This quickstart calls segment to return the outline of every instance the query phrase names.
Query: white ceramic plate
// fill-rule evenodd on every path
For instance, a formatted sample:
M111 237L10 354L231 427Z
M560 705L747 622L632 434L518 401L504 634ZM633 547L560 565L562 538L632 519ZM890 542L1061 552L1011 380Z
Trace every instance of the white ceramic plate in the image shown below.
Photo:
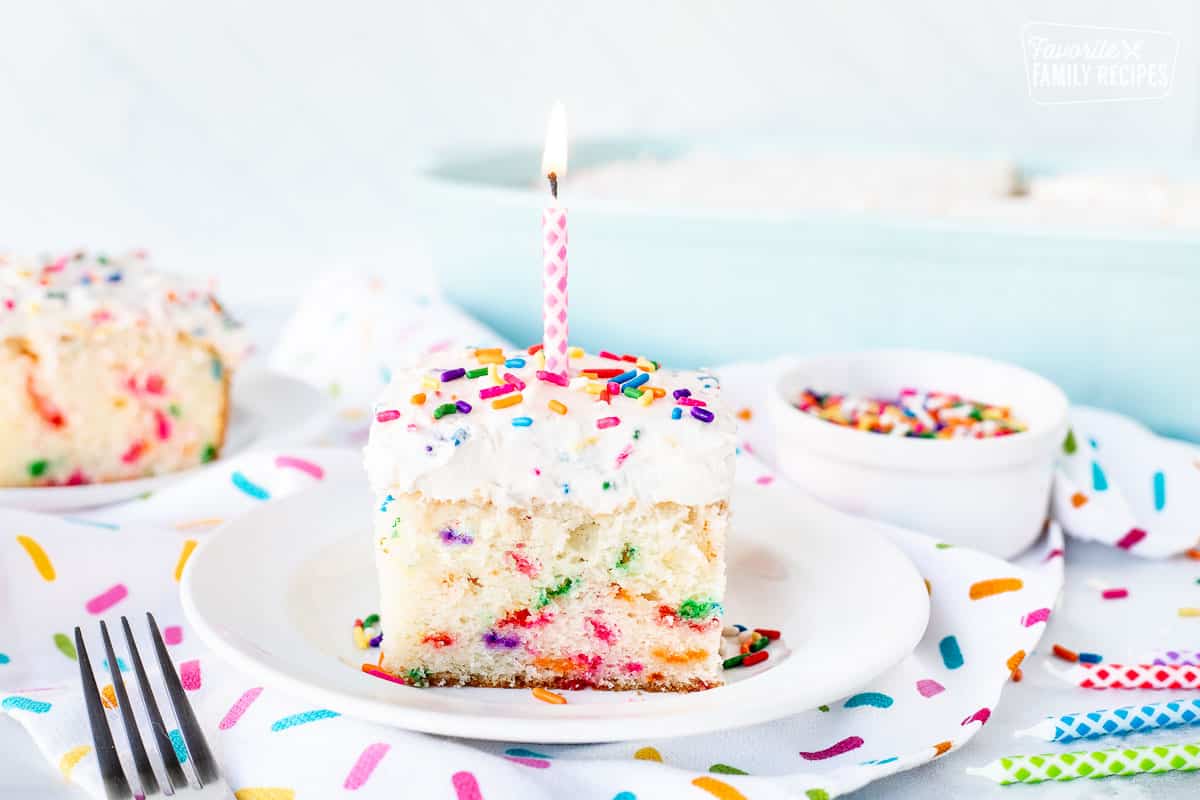
M107 483L97 483L78 486L28 487L0 488L0 506L37 511L67 511L110 504L130 499L190 476L254 447L270 446L285 440L300 441L317 434L331 412L329 402L319 390L302 381L265 370L255 370L234 377L226 441L219 460L182 471L159 476Z
M807 498L758 487L740 487L734 492L726 620L783 631L764 665L727 671L727 686L690 694L585 691L567 692L568 705L550 705L534 699L528 690L471 688L411 688L361 673L361 663L376 660L377 650L356 650L351 639L351 622L378 607L369 522L374 502L364 486L329 485L266 505L229 523L193 555L181 586L184 612L202 640L218 654L257 679L344 714L405 728L454 736L528 742L595 742L693 734L762 722L816 707L856 691L910 653L925 631L929 613L928 595L914 565L882 535L883 525L844 515Z

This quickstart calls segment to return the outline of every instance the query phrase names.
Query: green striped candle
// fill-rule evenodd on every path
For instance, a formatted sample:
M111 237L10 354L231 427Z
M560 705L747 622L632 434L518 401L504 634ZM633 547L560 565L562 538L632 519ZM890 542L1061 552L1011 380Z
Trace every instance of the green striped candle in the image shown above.
M1095 779L1140 774L1156 774L1175 771L1187 772L1200 770L1200 742L1148 746L1031 755L1015 755L998 759L980 768L968 768L967 773L989 778L1003 785L1022 783L1040 783L1046 781L1067 781L1083 778Z

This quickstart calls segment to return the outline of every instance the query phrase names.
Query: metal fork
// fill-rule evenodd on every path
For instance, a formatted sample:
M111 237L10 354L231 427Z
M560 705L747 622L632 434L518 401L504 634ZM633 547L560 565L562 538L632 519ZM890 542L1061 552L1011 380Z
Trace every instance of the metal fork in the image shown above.
M119 758L80 628L74 628L75 643L90 727L106 795L109 800L128 800L137 796L152 797L161 792L168 795L190 791L189 797L228 800L232 795L219 770L192 709L153 616L146 614L158 666L196 778L195 785L188 781L169 735L127 619L122 615L121 623L142 702L151 727L161 773L166 779L166 786L160 785L143 742L105 622L99 623L110 674L140 791L135 793Z

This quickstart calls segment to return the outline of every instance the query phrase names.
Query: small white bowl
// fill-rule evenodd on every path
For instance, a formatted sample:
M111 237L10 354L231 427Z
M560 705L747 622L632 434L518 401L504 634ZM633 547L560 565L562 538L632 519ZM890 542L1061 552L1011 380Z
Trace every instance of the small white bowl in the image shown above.
M1056 454L1066 432L1068 401L1062 390L1046 379L1016 366L972 356L916 350L882 350L807 358L793 363L777 377L767 402L776 437L777 459L782 472L816 497L842 510L903 526L1005 558L1017 555L1037 538L1047 516ZM997 438L942 440L883 435L837 425L798 410L792 403L805 388L873 397L895 397L903 387L957 393L972 400L1006 406L1029 427L1025 432Z

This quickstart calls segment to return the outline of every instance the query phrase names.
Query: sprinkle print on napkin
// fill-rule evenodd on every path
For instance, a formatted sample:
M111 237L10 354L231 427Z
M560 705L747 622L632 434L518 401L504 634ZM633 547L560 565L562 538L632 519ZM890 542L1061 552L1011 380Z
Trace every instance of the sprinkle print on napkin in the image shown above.
M1200 518L1200 448L1160 437L1129 418L1097 409L1074 406L1070 412L1070 430L1064 441L1056 475L1053 503L1054 515L1069 535L1082 539L1098 541L1146 558L1160 558L1176 555L1196 546L1200 536L1195 521Z
M411 790L408 768L418 751L431 796L450 786L497 796L556 797L560 785L582 782L641 797L675 797L686 783L717 797L783 797L796 784L812 797L833 797L878 778L942 756L969 740L985 723L1011 673L1013 652L1033 649L1058 586L1060 558L1045 556L1061 549L1054 530L1028 564L1015 566L966 549L946 547L926 537L897 530L894 538L927 577L934 606L928 633L912 656L859 692L808 713L744 730L747 750L731 751L726 736L693 737L683 753L670 742L521 747L451 741L359 722L240 677L204 649L188 629L178 608L176 575L181 545L211 535L206 531L175 531L181 513L228 518L243 510L245 499L229 477L235 470L278 489L270 502L316 484L308 470L283 469L305 479L293 484L279 483L277 454L251 454L229 464L230 471L206 474L136 504L139 522L123 522L118 532L22 512L0 511L0 528L38 531L43 551L54 560L58 579L49 583L15 535L0 543L0 567L15 578L11 591L31 602L16 619L0 618L0 631L18 631L17 638L2 643L10 660L0 674L0 709L25 727L70 779L99 797L101 789L90 745L73 660L65 658L53 633L71 630L93 596L108 595L112 603L101 616L152 610L172 633L172 649L184 681L239 796L273 796L264 792L309 790L352 791L364 797L391 797L399 784ZM353 451L296 451L290 455L322 466L323 481L358 481L358 455ZM98 583L127 587L120 599L109 589L91 595ZM752 462L746 481L770 472L765 466ZM793 765L782 777L767 765ZM1040 608L1044 613L1030 626L1023 621ZM769 768L777 777L755 776Z

